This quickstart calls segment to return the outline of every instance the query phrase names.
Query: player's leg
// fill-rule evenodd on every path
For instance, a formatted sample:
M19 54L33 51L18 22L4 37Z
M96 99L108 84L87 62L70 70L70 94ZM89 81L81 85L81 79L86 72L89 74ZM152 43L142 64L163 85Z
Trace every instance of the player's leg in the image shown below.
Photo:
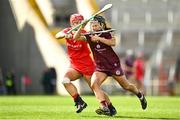
M93 89L91 87L91 76L86 75L84 76L89 86L92 90L93 92ZM109 105L110 103L111 105L111 102L107 94L107 92L106 94L103 90L102 92L104 93L105 99Z
M107 77L108 76L104 73L100 72L98 72L97 71L93 73L91 80L91 88L92 88L94 93L95 93L97 99L101 102L101 101L105 101L106 99L105 94L104 96L104 92L100 87L101 85Z
M143 80L136 80L137 86L138 89L142 91L144 91L144 85Z
M106 93L103 91L102 91L104 94L105 99L108 105L108 107L110 111L112 116L116 114L117 112L115 108L112 104L107 94L108 93ZM91 76L87 75L84 75L84 77L85 77L87 82L91 89ZM92 91L93 91L93 90L92 89Z
M111 115L110 111L108 107L108 103L111 103L108 96L107 95L100 87L101 85L107 77L107 75L105 73L96 71L96 72L93 73L91 80L91 87L93 91L94 92L96 97L99 101L101 106L100 107L100 108L96 110L96 113L99 114L107 115Z
M77 88L70 82L73 81L81 77L81 74L77 71L72 68L68 68L67 72L66 72L64 77L62 83L67 91L72 97L76 95L78 92L77 93Z
M82 75L77 71L72 68L69 68L66 73L64 77L62 82L65 88L69 94L73 97L75 104L75 105L77 108L76 112L79 113L85 108L86 108L87 104L83 101L78 92L76 87L70 82L73 81L81 77Z
M85 78L88 84L93 91L93 89L91 87L91 76L87 75L84 75ZM106 100L108 104L111 104L111 102L107 94L108 93L106 93L103 91L102 91L104 94Z
M91 89L91 75L84 75L85 79Z
M128 81L125 76L126 75L121 75L123 76L113 76L113 77L124 89L129 91L135 94L135 96L136 94L139 99L141 103L142 109L146 109L147 105L147 102L143 93L138 90L137 87L129 82Z
M115 108L109 98L107 93L103 91L104 93L105 98L108 105L108 107L110 111L111 114L109 115L113 116L117 114L117 112Z

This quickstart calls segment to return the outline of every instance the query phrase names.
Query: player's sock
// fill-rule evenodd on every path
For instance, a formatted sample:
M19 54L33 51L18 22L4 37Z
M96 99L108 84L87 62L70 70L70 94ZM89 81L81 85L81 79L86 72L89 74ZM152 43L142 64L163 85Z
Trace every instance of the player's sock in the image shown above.
M73 97L74 99L75 105L77 108L76 113L78 113L83 112L81 111L87 107L87 105L82 99L79 95L77 95Z
M137 95L137 96L139 99L141 103L142 108L144 111L147 107L147 102L145 97L143 93L139 92Z
M75 102L76 100L77 102L78 97L80 97L79 94L76 94L72 96Z
M108 107L108 104L105 100L100 102L101 106L106 107Z
M142 93L140 92L138 92L137 96L139 99L142 98Z
M110 111L112 117L113 116L117 114L117 112L115 108L112 104L111 102L109 105L108 103L108 107Z

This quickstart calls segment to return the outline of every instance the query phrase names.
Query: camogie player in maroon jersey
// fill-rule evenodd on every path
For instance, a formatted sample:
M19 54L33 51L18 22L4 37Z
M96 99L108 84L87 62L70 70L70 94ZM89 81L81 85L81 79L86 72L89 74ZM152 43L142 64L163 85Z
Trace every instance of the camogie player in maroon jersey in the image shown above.
M146 109L147 105L147 102L143 93L138 90L136 86L128 82L121 67L120 61L118 57L114 51L113 52L112 46L115 46L115 39L113 34L109 32L105 32L97 34L88 34L84 35L80 34L81 28L81 26L75 34L75 38L79 38L79 40L85 40L89 43L96 65L96 69L92 76L91 81L91 87L93 90L97 99L99 100L100 104L100 108L96 110L96 113L100 115L109 115L111 116L117 114L116 110L110 101L108 97L105 92L100 88L101 84L105 81L108 76L112 76L124 89L129 91L135 94L139 99L141 103L142 109ZM91 33L99 31L109 30L106 26L105 20L102 16L96 15L90 22Z

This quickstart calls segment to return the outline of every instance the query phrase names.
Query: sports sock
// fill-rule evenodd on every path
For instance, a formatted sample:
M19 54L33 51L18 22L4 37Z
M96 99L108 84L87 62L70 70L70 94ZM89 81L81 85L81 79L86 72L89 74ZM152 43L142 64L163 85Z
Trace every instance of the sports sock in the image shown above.
M108 105L106 101L105 100L100 102L101 106L106 107L108 107Z
M141 101L143 98L143 96L141 92L140 91L137 95L137 96Z
M72 96L75 102L78 101L79 96L80 98L79 94L76 94Z
M74 98L74 102L77 103L83 104L84 102L80 96L79 94L73 97Z

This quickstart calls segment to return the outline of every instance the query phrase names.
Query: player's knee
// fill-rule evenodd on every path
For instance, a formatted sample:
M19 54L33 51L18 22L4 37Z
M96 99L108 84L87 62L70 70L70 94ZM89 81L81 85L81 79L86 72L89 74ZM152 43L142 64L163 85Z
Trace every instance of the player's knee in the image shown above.
M68 77L64 77L61 83L64 84L71 83L71 81Z

